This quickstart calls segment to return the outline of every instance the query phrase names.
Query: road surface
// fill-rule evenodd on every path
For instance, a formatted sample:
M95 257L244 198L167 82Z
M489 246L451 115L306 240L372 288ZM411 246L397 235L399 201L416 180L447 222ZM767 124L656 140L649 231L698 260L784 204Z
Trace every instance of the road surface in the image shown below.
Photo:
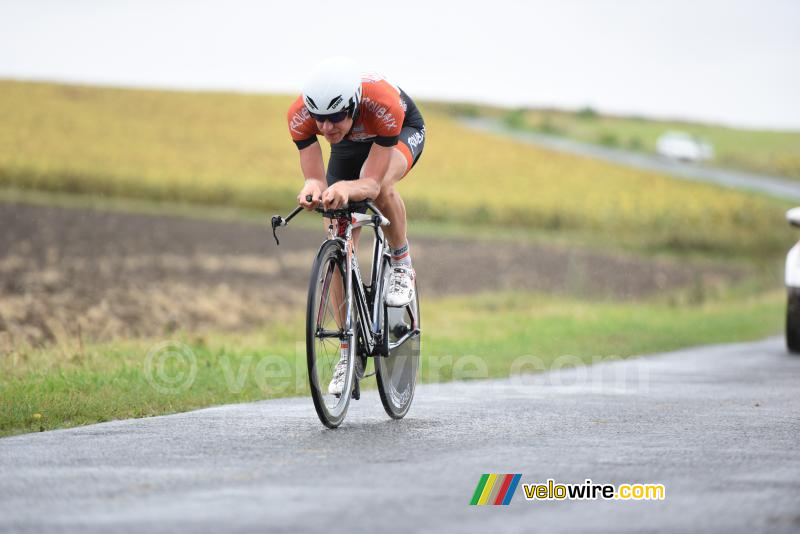
M0 439L0 531L129 532L438 532L682 532L796 532L800 527L800 358L788 355L778 338L751 343L703 347L654 356L600 364L580 370L569 368L508 380L421 386L409 416L400 422L387 419L373 391L354 404L342 428L326 431L316 418L310 399L302 398L215 407L176 415L113 422L72 429ZM543 483L549 478L568 483L664 483L667 497L661 501L526 501L521 484L509 506L468 506L482 473L522 473L522 483Z
M774 197L792 200L800 200L800 182L759 174L734 171L700 165L674 161L652 155L605 147L558 136L515 130L510 129L498 121L484 118L463 118L460 122L469 127L510 137L520 141L559 151L608 161L618 164L667 174L677 178L712 183L722 186L763 193Z

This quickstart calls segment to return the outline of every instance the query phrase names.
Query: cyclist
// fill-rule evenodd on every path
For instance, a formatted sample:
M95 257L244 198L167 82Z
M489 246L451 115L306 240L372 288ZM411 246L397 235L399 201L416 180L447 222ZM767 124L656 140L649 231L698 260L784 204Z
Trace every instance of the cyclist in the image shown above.
M363 75L353 60L341 56L324 61L316 67L305 83L301 94L290 107L287 117L291 137L299 150L301 170L306 181L297 198L298 204L312 211L321 202L326 209L337 209L352 201L372 199L392 223L384 231L391 250L391 271L386 298L387 306L403 307L414 299L414 274L406 232L406 210L402 199L396 190L396 184L405 177L418 160L424 147L425 123L415 104L405 92L378 75ZM331 394L340 394L346 365L346 358L342 357L329 389ZM332 146L326 173L321 148L316 139L321 133ZM310 194L312 201L305 200Z

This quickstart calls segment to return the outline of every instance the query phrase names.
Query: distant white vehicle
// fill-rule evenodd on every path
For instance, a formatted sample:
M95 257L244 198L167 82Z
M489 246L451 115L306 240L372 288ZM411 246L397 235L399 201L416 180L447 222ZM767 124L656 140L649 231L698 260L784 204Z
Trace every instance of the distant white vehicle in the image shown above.
M787 256L785 268L785 281L787 292L786 331L786 344L789 351L795 353L800 353L800 241L791 248ZM789 210L786 215L787 219L792 226L800 228L800 207L796 207Z
M656 149L658 154L662 156L680 161L697 162L713 159L714 153L713 148L710 144L695 138L688 133L675 131L668 131L660 136L657 141Z

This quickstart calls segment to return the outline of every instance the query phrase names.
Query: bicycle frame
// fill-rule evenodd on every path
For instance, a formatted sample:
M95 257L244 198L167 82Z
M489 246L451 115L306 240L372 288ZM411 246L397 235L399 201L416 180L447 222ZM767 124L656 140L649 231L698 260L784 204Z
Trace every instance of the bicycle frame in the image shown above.
M390 258L390 252L380 225L386 219L379 215L354 214L333 219L329 228L331 238L340 242L345 255L346 279L347 316L345 322L345 334L350 335L352 331L353 321L350 315L354 303L357 308L366 354L372 356L388 356L389 352L420 332L416 318L409 308L409 314L412 320L412 326L394 342L389 341L387 332L383 332L384 314L383 300L377 296L383 295L385 274L384 268ZM353 230L364 227L372 227L375 235L372 258L372 265L369 285L364 284L359 264L356 257L353 242ZM334 237L334 221L336 221L336 232Z
M404 331L396 333L397 341L389 342L389 333L382 330L384 319L384 301L376 296L383 295L384 287L384 268L390 258L390 253L381 226L389 224L389 220L385 218L370 201L362 201L364 205L374 212L374 214L351 213L346 209L327 211L317 207L317 210L330 220L329 231L329 239L339 242L345 261L345 282L346 313L342 335L349 338L353 331L352 305L357 306L361 329L367 356L388 356L390 351L398 347L412 337L420 334L418 320L410 306L408 310L412 325ZM369 285L364 284L359 265L355 255L353 240L353 230L363 227L371 227L375 234L370 281ZM298 206L286 219L276 215L272 219L272 229L277 243L276 228L286 226L290 220L303 209Z
M345 258L345 271L346 285L345 296L347 300L345 326L346 335L352 334L353 319L350 315L354 303L358 310L358 317L366 351L370 355L383 354L383 335L381 327L383 316L382 300L374 297L383 293L384 258L389 256L388 247L380 225L383 218L377 215L373 216L355 213L348 217L343 216L332 219L329 229L332 238L340 242ZM365 285L355 253L353 238L353 230L366 226L372 227L375 237L372 258L372 266L369 286ZM334 237L334 227L337 233Z

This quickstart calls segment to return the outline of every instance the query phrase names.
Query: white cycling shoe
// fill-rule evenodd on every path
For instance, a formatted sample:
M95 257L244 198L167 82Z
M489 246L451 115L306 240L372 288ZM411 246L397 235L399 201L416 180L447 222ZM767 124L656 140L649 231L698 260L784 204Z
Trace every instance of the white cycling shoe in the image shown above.
M346 356L342 356L334 369L334 373L331 381L328 387L328 392L330 395L341 396L344 388L346 374L347 374L348 359ZM355 378L359 380L364 377L364 370L362 364L361 358L357 356L355 363Z
M409 304L414 298L414 289L415 285L414 281L415 275L413 268L401 266L392 267L392 269L389 280L386 298L386 302L389 307L403 307Z

